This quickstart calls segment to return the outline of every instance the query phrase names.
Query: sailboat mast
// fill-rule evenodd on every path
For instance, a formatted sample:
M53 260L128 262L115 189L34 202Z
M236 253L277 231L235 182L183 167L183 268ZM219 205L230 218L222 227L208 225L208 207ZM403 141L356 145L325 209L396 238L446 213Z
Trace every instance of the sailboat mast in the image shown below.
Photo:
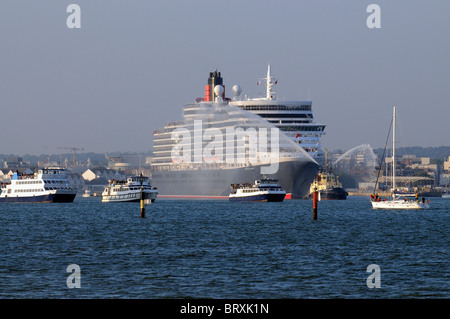
M392 177L393 183L392 181L393 193L395 190L395 149L395 142L396 124L396 106L394 106L393 109L393 140L392 159Z

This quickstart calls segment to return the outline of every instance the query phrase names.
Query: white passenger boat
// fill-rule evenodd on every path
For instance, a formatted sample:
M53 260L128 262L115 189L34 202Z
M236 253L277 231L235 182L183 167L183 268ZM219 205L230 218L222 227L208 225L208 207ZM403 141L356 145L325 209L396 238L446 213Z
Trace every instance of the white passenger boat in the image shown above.
M36 172L31 174L20 174L17 172L13 174L9 183L3 183L1 189L0 202L48 203L59 202L73 202L78 190L71 185L67 178L64 169L56 168L46 168L44 169L40 169Z
M250 183L244 183L230 184L231 191L229 195L229 200L232 201L260 202L282 202L286 195L286 191L279 185L277 180L273 179L263 179L261 180L256 180L254 184Z
M158 192L156 187L152 187L149 181L148 177L142 176L134 176L128 177L126 181L118 180L110 180L108 186L106 186L102 194L102 202L127 202L140 201L141 191L141 187L144 199L144 200L153 202L157 199Z

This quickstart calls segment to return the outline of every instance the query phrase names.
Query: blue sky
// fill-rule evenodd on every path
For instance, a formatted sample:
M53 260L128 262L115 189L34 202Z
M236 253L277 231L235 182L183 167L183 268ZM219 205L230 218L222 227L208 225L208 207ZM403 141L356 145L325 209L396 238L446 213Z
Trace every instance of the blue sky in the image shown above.
M171 1L79 0L64 1L58 0L35 1L3 0L0 4L0 97L2 137L0 141L0 153L33 154L62 152L57 147L77 147L91 152L146 151L151 149L153 131L172 121L181 120L181 106L202 96L209 72L219 69L230 94L233 84L240 84L245 95L256 96L260 89L255 83L264 76L269 62L278 81L277 96L288 99L312 99L315 121L328 125L322 143L325 148L347 150L362 143L383 148L394 104L398 106L398 146L449 146L450 90L450 18L450 2L446 0L353 1L349 0L255 1L175 0ZM373 2L381 7L381 29L368 29L366 7ZM81 9L81 29L67 29L67 5L77 3Z

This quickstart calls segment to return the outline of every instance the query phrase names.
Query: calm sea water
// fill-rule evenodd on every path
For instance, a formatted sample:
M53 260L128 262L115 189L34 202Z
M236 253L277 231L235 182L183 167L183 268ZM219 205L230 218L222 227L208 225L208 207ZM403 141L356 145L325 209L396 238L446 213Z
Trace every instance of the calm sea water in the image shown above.
M431 198L432 209L420 211L373 211L367 197L350 197L345 201L321 201L318 207L318 221L312 219L312 202L307 200L278 203L230 203L224 200L209 201L157 200L146 208L146 219L141 219L139 203L101 203L100 198L83 198L79 196L73 204L0 204L0 298L270 298L450 298L449 242L450 199ZM80 288L68 289L67 284L67 266L75 263L81 268ZM372 274L366 271L370 264L377 264L380 268L381 288L367 288L367 278Z

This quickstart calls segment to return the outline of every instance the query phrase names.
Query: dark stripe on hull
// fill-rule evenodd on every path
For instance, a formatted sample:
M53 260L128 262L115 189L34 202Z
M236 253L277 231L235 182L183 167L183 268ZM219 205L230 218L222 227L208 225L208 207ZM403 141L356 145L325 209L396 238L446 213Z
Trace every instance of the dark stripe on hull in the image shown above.
M334 188L336 189L320 191L320 200L346 200L347 198L348 193L345 190L341 188Z
M1 202L12 203L49 203L53 202L54 194L48 194L50 195L46 195L27 197L8 197L0 198L0 204Z
M53 203L58 202L62 203L73 202L76 195L76 193L72 194L51 194L38 196L20 197L8 197L0 198L0 204L1 202L12 203Z
M59 193L55 194L54 199L53 197L53 202L65 202L63 203L73 202L76 196L76 193L72 194L57 194Z
M285 194L262 194L260 195L249 196L241 197L230 197L229 200L233 202L281 202L284 200Z

